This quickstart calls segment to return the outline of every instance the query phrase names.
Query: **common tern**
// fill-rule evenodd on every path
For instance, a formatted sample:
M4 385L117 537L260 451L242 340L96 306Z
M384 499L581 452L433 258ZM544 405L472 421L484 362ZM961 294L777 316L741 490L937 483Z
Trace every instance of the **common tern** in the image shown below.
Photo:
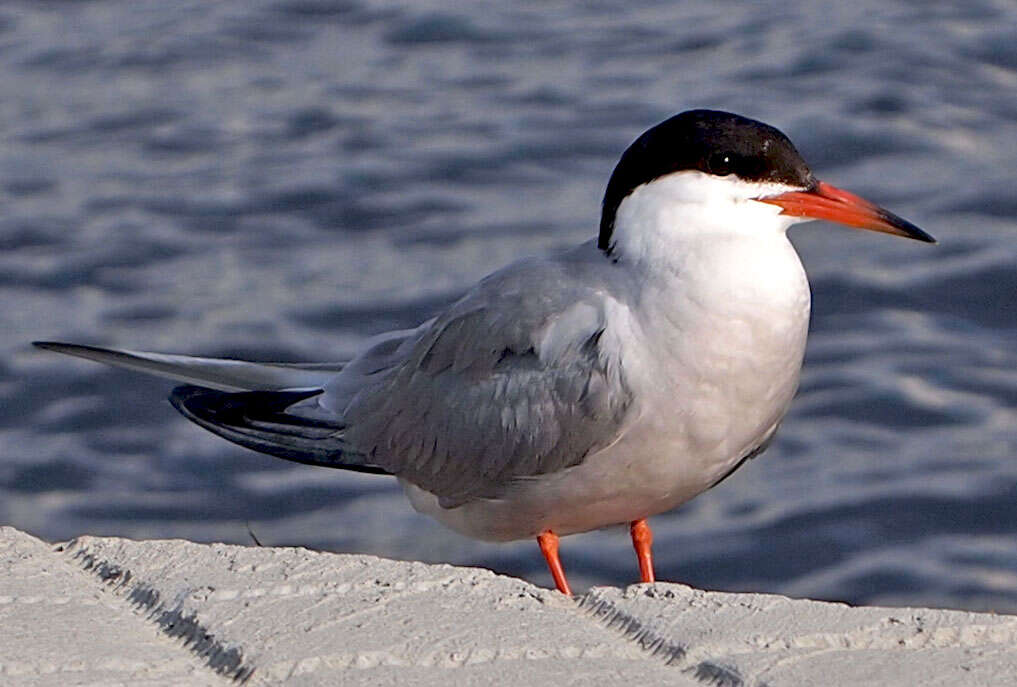
M171 403L188 419L237 444L295 462L397 476L414 508L465 535L494 542L536 537L559 591L571 594L558 554L559 536L628 523L643 582L654 582L649 517L673 509L720 482L770 443L797 390L810 313L810 284L785 231L795 223L818 219L934 243L934 239L915 225L857 196L818 180L785 134L761 122L721 111L691 110L672 117L641 134L624 152L606 186L598 237L555 256L522 259L486 277L442 313L414 328L375 336L351 360L321 364L275 364L132 351L41 341L39 347L185 382L171 393Z

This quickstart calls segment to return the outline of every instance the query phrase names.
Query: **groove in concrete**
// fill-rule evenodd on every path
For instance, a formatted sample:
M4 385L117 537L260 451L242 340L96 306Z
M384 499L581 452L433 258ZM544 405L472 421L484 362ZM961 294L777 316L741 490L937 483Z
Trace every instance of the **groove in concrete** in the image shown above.
M77 548L73 542L55 547L55 551L63 553L85 570L99 579L107 590L116 596L125 600L146 620L156 625L159 631L168 637L178 641L216 673L240 684L246 683L254 673L254 668L245 664L242 650L238 647L231 647L219 639L199 622L195 614L186 615L179 607L170 607L162 601L160 593L152 587L135 579L131 572L114 563L99 559L85 549Z
M681 672L711 687L746 687L744 679L736 668L711 661L703 661L690 665L688 661L688 647L681 645L618 608L608 600L597 597L592 591L578 599L577 607L586 617L591 618L608 628L618 633L626 640L634 643L651 657L662 662L666 665L681 669ZM766 687L764 683L759 683L754 687Z

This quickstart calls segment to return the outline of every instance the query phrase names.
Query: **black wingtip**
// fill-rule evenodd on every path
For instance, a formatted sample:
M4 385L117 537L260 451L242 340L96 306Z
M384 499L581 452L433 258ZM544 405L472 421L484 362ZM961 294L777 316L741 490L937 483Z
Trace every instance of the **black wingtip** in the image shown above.
M247 411L253 407L258 408L259 414L266 415L280 413L293 404L323 393L323 388L294 391L271 391L223 392L195 385L181 385L172 390L169 400L178 411L188 416L192 414L208 421L219 422L242 422Z
M234 443L256 451L299 463L373 474L391 474L387 470L367 462L361 455L348 451L342 440L340 424L287 414L287 409L301 401L323 393L323 389L277 391L224 392L193 385L182 385L174 389L169 400L180 413L200 426Z

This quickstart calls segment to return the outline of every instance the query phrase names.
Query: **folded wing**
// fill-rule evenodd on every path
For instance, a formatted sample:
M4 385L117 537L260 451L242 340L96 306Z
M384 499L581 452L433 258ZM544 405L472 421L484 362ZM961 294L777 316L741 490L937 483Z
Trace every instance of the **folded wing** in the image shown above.
M589 454L614 442L622 431L631 400L620 365L608 340L605 311L609 300L601 291L568 278L561 265L536 262L491 276L418 335L400 363L365 377L352 386L340 374L324 403L342 404L346 441L372 463L438 496L441 506L454 507L474 498L496 498L515 481L562 470L580 464ZM547 289L533 289L534 283L547 285ZM358 391L343 398L353 386Z

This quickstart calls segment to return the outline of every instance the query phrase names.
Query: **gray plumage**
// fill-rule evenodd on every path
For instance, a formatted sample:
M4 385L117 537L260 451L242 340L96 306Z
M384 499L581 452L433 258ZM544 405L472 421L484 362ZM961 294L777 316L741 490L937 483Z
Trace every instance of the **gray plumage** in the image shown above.
M605 326L605 294L595 279L577 280L575 268L591 247L558 260L526 260L492 275L446 311L401 341L396 353L352 379L352 367L327 387L322 402L342 411L348 444L367 454L369 461L438 496L442 507L454 507L476 497L495 498L515 480L550 473L579 464L589 453L610 444L617 436L631 398L624 384L620 361L605 353L599 342ZM375 356L369 351L353 365L361 367ZM548 288L533 289L537 281Z
M606 318L603 259L590 242L557 258L523 260L489 276L442 314L414 329L387 333L375 338L351 361L311 365L247 362L40 342L40 347L189 383L173 391L172 403L185 417L235 443L289 460L344 469L391 473L437 496L442 507L452 508L477 498L496 498L516 480L555 472L581 463L584 457L616 440L632 398L624 383L620 361L604 352L600 344Z

